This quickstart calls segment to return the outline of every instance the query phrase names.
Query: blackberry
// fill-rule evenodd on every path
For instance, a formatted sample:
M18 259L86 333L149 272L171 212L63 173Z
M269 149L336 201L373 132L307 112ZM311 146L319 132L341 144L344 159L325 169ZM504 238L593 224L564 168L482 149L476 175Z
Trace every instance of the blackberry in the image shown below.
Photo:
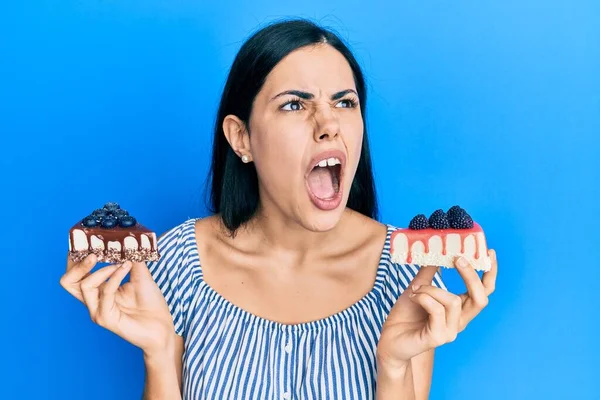
M427 217L423 214L418 214L410 221L409 225L409 229L413 229L417 230L429 228L429 225Z
M473 221L471 217L468 213L464 212L457 215L454 218L450 219L450 224L452 228L457 229L469 229L473 227Z
M434 211L429 218L429 224L431 228L436 229L446 229L450 228L448 218L446 214L442 209L437 209L439 210Z
M457 216L465 212L465 210L459 206L457 205L455 205L451 207L447 212L448 219L450 220L456 216Z

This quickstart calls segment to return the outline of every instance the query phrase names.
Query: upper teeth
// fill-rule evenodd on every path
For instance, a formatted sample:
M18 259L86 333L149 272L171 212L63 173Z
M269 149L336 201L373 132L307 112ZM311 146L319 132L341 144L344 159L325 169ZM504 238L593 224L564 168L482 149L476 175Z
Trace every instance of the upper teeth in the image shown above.
M341 161L337 158L330 158L322 160L317 164L317 166L322 167L332 166L336 165L341 164Z

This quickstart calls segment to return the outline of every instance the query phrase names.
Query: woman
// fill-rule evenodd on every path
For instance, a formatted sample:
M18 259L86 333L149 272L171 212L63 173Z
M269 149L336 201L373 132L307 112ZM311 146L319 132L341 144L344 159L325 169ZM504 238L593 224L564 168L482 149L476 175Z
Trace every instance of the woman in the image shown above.
M93 255L79 264L69 264L60 284L87 306L94 321L142 349L146 367L145 399L370 399L427 399L431 382L434 348L453 340L485 306L494 287L497 265L480 280L473 267L457 268L469 291L459 297L446 290L435 267L393 264L390 260L390 234L394 227L376 222L377 211L365 121L366 93L362 71L348 48L332 33L304 20L275 23L254 34L242 47L233 64L223 94L216 123L211 174L211 199L214 216L188 220L165 233L158 241L162 258L158 262L111 265L89 274L96 262ZM130 271L130 282L120 284Z

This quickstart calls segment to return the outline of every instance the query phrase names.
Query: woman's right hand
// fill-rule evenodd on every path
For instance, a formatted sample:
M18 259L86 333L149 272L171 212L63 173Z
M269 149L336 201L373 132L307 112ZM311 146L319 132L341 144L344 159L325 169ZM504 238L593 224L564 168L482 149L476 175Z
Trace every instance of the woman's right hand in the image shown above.
M145 356L163 353L172 347L175 337L173 320L161 291L153 279L145 263L127 261L122 264L109 265L90 273L97 261L96 256L92 254L79 263L75 263L68 258L67 269L60 281L61 286L87 306L92 320L99 325L109 330L143 350ZM122 280L131 271L129 282L121 285Z

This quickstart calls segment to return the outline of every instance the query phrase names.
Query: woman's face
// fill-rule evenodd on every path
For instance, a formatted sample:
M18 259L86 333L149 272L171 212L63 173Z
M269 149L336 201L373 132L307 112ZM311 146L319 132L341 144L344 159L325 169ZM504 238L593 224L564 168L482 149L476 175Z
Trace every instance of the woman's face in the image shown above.
M324 44L300 49L288 55L269 74L263 87L255 99L249 123L249 138L250 152L258 173L261 206L268 215L281 215L284 219L291 220L312 231L326 231L334 227L340 219L346 206L351 185L358 165L363 135L363 122L352 70L344 57L331 46Z

